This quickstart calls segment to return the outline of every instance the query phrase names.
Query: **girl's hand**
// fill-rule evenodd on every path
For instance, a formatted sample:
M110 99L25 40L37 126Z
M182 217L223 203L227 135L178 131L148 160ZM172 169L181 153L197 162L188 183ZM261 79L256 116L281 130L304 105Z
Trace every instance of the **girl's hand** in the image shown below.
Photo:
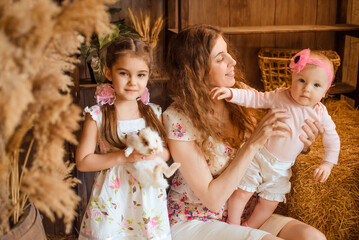
M217 96L217 100L219 100L226 99L227 101L231 100L233 96L232 92L229 88L221 87L215 87L210 91L210 95L214 100Z
M313 176L315 180L321 182L321 183L325 182L328 178L330 174L334 164L329 162L324 162L314 171L314 175Z
M155 159L156 155L145 155L138 153L135 149L127 158L128 162L134 162L146 160L151 160Z
M288 114L286 109L271 109L263 118L259 123L254 131L248 141L249 144L253 144L259 149L263 145L264 145L268 138L272 136L288 137L291 130L289 126L281 121L279 120L289 118L292 116Z
M308 152L309 146L315 141L319 134L324 132L323 126L317 122L313 122L309 120L305 120L306 125L303 125L302 128L306 134L306 136L302 135L299 136L300 139L304 144L303 152Z

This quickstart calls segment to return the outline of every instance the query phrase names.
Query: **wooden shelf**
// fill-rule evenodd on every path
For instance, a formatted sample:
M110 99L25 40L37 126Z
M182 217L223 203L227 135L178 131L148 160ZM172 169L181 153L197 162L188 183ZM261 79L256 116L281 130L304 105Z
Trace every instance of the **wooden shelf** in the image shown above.
M93 88L97 87L97 84L90 83L87 83L83 84L79 84L79 87L82 88Z
M152 75L149 80L150 81L153 83L159 82L162 83L160 82L165 82L169 80L168 77L164 76L156 75ZM91 83L80 83L79 86L81 88L96 88L97 86L97 84Z
M336 24L334 25L281 25L259 26L254 26L232 27L224 27L220 28L224 33L232 35L237 34L254 34L275 33L279 33L302 32L317 32L340 31L359 31L359 25L343 24ZM177 34L179 29L170 28L169 31Z
M335 83L335 85L329 89L329 94L335 95L336 94L340 94L351 93L355 91L356 91L356 89L355 87L348 84L339 82L340 83Z

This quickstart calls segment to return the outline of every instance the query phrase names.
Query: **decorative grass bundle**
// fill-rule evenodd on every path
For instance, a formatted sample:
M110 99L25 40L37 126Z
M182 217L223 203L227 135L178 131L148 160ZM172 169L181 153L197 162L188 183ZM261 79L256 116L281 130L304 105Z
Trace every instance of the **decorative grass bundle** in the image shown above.
M151 26L150 20L150 16L148 14L144 15L141 10L139 16L135 16L130 8L128 8L129 15L132 22L134 26L134 29L141 35L140 39L150 44L153 49L156 45L158 40L159 33L161 32L163 25L163 19L162 17L158 17L153 25Z
M0 96L0 203L0 236L9 231L11 225L15 224L21 215L28 199L52 220L57 216L63 219L66 226L66 231L69 232L79 198L72 188L79 181L69 176L74 165L63 160L65 154L64 141L77 143L73 131L77 129L80 118L80 108L74 105L70 94L72 81L67 73L72 71L78 61L75 54L79 54L79 47L84 38L89 39L93 32L102 33L110 33L109 17L104 3L114 2L110 0L89 0L63 1L59 7L53 0L5 0L0 2ZM33 159L27 165L28 153L24 165L20 165L19 156L24 137L30 130L34 134L28 152L33 151Z
M313 175L314 170L320 163L324 155L324 151L320 137L311 147L311 152L307 155L300 155L297 159L297 161L293 168L292 185L292 190L288 197L287 202L280 212L300 220L317 228L326 235L328 240L341 240L359 239L359 111L352 108L344 101L338 101L328 100L325 104L337 127L337 131L341 140L341 148L338 165L334 167L328 180L324 183L315 182Z

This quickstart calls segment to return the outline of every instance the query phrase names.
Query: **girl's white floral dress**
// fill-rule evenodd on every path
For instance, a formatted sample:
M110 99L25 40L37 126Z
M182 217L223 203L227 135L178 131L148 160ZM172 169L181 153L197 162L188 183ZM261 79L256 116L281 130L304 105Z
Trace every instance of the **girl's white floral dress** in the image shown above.
M100 239L155 239L153 240L171 239L169 222L168 217L166 193L165 189L149 187L143 189L137 180L119 164L111 168L97 172L95 176L92 192L87 208L82 221L79 237L79 239L91 239L95 240ZM145 127L145 120L142 118L134 120L118 121L118 133L121 139L128 133L137 131ZM102 114L99 106L96 105L89 108L87 106L84 111L91 114L92 118L96 121L98 128L102 120ZM101 153L106 153L114 149L99 136L98 145ZM161 114L161 108L157 105L153 104L149 104L152 108L159 118Z

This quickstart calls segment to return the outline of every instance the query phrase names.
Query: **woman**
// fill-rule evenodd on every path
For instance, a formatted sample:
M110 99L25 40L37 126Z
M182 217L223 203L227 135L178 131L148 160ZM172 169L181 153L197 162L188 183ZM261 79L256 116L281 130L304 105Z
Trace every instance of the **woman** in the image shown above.
M168 198L168 204L170 219L172 226L171 230L173 239L265 239L326 239L324 235L316 229L297 220L274 214L259 230L246 227L229 224L225 222L226 216L225 204L236 188L254 155L263 145L269 137L274 136L286 137L290 131L289 127L280 120L291 116L282 109L271 110L256 126L251 113L247 109L229 104L224 101L211 100L209 92L213 87L228 87L243 88L243 74L235 71L236 62L228 52L226 43L220 31L210 26L199 25L190 27L180 32L172 42L169 51L169 87L170 95L174 102L164 113L163 121L167 131L169 148L174 161L181 163L180 170L173 179ZM309 121L308 126L302 126L307 135L301 138L307 148L314 140L321 128ZM222 170L213 173L213 165Z

